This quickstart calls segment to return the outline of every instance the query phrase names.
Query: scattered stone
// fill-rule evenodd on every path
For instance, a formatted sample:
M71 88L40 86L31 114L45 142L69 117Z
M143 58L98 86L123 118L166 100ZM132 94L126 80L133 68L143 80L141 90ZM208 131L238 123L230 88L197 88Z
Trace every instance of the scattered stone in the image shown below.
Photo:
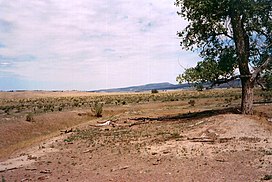
M154 165L159 165L161 161L161 159L157 159L153 164Z
M28 155L28 158L26 159L31 160L37 160L37 157L36 156Z
M25 178L21 180L21 182L28 181L33 181L29 178ZM2 181L3 181L3 180L2 179Z
M169 151L163 151L163 154L167 154L171 152Z
M48 176L41 176L37 178L39 179L37 180L45 180L49 178Z
M224 159L215 159L216 161L221 162L226 162L226 160Z
M51 174L52 173L50 169L48 169L40 171L40 173L45 174Z
M25 170L33 171L37 170L37 168L25 168Z
M84 153L90 153L94 151L90 149L88 150L82 152Z
M124 170L130 167L128 166L124 166L122 167L121 167L117 169L111 169L111 173L112 172L120 170Z

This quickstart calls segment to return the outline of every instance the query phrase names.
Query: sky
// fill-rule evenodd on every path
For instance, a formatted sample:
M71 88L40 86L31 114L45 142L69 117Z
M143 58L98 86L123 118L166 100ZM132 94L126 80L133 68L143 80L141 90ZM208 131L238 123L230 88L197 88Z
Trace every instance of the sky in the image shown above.
M105 88L114 88L153 83L168 82L176 84L176 76L184 71L180 65L187 68L195 65L200 58L194 53L182 50L176 33L186 27L187 22L177 15L178 8L174 4L174 0L72 0L0 0L0 90L93 90Z

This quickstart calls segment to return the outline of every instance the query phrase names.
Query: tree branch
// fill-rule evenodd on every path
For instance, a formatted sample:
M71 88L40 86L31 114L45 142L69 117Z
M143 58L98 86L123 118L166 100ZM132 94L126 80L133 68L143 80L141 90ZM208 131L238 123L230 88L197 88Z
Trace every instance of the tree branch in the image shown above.
M269 37L269 33L268 35L264 30L261 29L251 28L248 30L253 32L254 31L267 37Z
M267 87L262 83L261 82L259 79L256 79L256 83L261 87L263 91L267 90Z
M234 38L232 36L225 32L220 32L222 33L213 33L212 36L219 36L223 35L233 40Z
M211 88L215 86L215 85L219 85L222 84L227 83L234 80L241 77L239 76L241 75L238 75L234 76L230 78L226 79L228 78L223 79L219 79L213 82L212 83L209 88Z
M264 63L257 68L255 70L252 74L250 81L252 82L252 81L256 80L256 79L260 72L267 68L270 62L272 62L272 57L270 56L269 56Z

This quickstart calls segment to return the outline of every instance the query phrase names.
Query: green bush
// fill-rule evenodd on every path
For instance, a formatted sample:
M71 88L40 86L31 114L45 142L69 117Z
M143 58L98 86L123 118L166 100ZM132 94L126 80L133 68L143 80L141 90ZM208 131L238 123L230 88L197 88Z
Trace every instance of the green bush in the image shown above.
M94 103L91 108L92 112L93 112L94 116L98 117L102 117L103 107L103 103L99 102L94 102Z
M202 84L196 84L195 87L197 91L203 91L204 87Z

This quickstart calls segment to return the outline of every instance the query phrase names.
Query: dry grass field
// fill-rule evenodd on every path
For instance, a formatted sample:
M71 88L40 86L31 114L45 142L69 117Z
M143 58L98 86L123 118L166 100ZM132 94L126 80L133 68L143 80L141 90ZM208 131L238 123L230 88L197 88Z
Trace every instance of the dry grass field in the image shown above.
M251 116L239 115L239 107L241 94L239 89L221 89L223 90L191 91L168 91L152 94L148 92L142 93L112 93L68 92L0 92L0 161L0 175L4 181L125 181L260 181L272 179L272 127L271 92L264 92L257 90L255 96L255 115ZM103 103L103 110L102 117L96 118L91 108L97 103Z

